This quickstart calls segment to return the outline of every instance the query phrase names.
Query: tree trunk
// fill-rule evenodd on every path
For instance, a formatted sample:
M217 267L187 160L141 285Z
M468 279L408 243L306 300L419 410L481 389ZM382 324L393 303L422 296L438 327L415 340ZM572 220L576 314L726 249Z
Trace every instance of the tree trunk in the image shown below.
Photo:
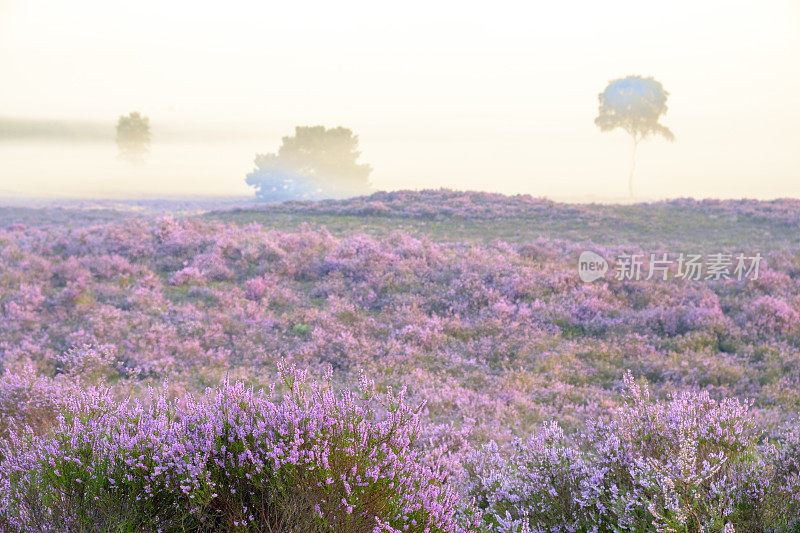
M633 139L634 139L633 150L632 155L631 168L629 176L629 196L632 200L633 196L633 178L635 170L636 164L636 154L639 140L635 135Z

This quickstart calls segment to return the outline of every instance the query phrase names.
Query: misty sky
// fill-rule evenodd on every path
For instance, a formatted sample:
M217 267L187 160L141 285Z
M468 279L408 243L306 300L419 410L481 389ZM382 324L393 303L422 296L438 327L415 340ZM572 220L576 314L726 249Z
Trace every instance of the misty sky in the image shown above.
M677 135L675 144L656 139L640 145L636 181L637 194L649 198L685 196L759 197L800 196L800 3L796 0L730 1L679 0L670 2L493 2L478 6L463 2L242 2L63 0L0 0L0 118L109 124L109 139L0 139L0 193L108 196L131 194L249 194L244 178L257 152L272 152L295 125L347 126L360 135L363 160L376 168L372 178L375 189L443 187L529 193L560 198L620 198L626 195L631 142L622 132L602 133L594 126L598 96L609 80L631 74L655 76L671 94L663 122ZM137 109L150 117L155 136L149 165L132 169L117 162L112 129L118 115Z

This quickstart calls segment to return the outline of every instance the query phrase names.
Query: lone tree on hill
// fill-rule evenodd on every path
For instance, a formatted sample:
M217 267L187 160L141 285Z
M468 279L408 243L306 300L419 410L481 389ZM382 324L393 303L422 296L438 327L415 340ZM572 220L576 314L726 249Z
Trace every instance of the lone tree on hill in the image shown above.
M276 202L292 199L317 199L353 196L366 193L369 189L369 176L372 171L371 165L356 163L361 154L358 150L358 137L349 129L341 127L327 129L323 126L297 126L294 135L283 137L278 153L258 154L255 160L256 169L246 176L246 183L254 187L258 198L265 201Z
M120 158L134 163L143 163L150 149L151 137L149 118L143 116L138 112L132 112L127 116L120 116L116 128L116 141L118 148Z
M653 135L659 135L672 142L675 136L667 127L659 123L659 119L667 110L666 102L669 94L660 83L651 77L630 76L611 81L603 92L599 96L599 114L594 123L604 132L620 128L624 129L633 139L632 163L629 178L629 195L633 198L633 179L636 162L636 154L639 142Z

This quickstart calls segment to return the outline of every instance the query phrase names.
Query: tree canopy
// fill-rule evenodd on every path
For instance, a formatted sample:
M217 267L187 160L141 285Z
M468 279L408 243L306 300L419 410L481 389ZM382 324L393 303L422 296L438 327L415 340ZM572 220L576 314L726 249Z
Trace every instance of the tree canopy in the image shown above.
M149 118L141 115L139 112L132 112L127 116L120 116L116 128L116 140L120 158L133 162L143 162L150 149L151 137Z
M357 162L361 154L358 150L358 137L349 129L342 127L327 129L323 126L297 126L293 136L284 136L277 153L257 154L255 161L256 168L247 177L246 182L256 189L256 194L260 199L268 201L281 201L291 199L317 199L331 197L343 197L363 194L369 190L369 176L372 170L370 165Z
M665 126L659 123L659 119L668 109L666 104L669 93L665 91L661 83L650 77L646 78L639 76L628 76L628 77L611 81L603 92L599 96L599 114L594 123L603 131L610 131L617 128L622 128L636 140L641 140L652 135L660 135L669 140L674 140L674 134Z
M630 76L611 81L603 92L599 94L599 113L594 123L604 132L620 128L626 131L633 139L633 151L631 168L629 178L629 195L633 197L633 178L636 161L636 151L640 141L654 135L658 135L672 142L675 137L671 130L659 122L660 117L666 113L668 108L666 104L669 94L660 83L651 77Z

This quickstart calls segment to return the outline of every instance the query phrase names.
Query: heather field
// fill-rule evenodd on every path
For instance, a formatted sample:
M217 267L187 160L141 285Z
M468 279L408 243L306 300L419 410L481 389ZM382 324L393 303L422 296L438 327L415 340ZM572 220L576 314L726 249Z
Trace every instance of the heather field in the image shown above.
M561 204L531 197L439 191L380 193L351 200L257 204L88 203L80 206L0 207L0 531L288 531L719 532L800 531L800 200L682 200L630 205ZM610 264L606 277L586 283L578 276L579 255L591 250ZM703 256L705 269L694 280L677 260L656 268L651 256ZM618 279L619 257L642 256L641 278ZM737 258L763 258L756 269L737 272Z

